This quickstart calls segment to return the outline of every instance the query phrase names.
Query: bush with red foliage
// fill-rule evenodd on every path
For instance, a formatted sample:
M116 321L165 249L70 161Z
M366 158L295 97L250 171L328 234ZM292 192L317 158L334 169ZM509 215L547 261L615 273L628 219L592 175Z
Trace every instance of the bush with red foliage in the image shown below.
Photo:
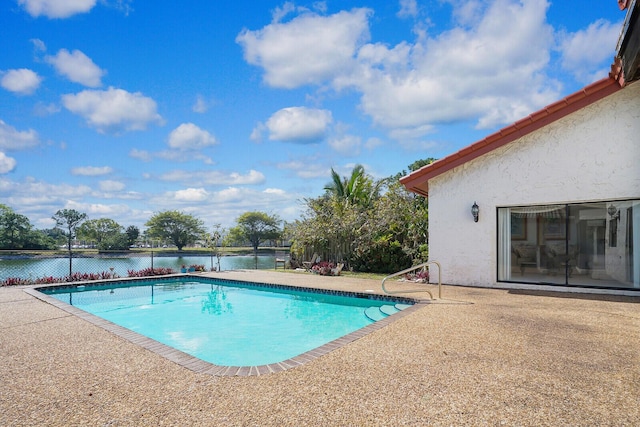
M128 277L140 277L155 276L173 274L176 272L171 268L146 268L138 271L134 270L128 270Z

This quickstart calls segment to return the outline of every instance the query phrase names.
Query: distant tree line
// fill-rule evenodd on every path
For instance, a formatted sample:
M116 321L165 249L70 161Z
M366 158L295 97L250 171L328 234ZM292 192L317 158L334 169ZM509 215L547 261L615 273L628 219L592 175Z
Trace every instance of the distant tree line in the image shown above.
M356 165L349 176L342 177L332 169L331 180L320 197L304 199L305 211L301 218L291 223L284 223L278 216L260 212L246 212L238 217L234 227L224 231L217 223L209 233L203 221L192 215L173 210L156 213L144 224L147 228L142 234L136 225L125 227L108 218L89 219L86 214L72 209L58 210L52 217L56 225L53 229L35 230L26 216L14 212L10 207L0 204L0 249L52 249L64 247L70 252L77 240L89 242L99 251L127 250L141 241L155 240L173 245L179 250L199 242L217 251L220 246L249 244L257 255L258 247L267 242L287 241L291 243L291 253L297 260L309 260L312 254L317 254L324 260L344 263L353 271L378 272L394 272L428 259L428 206L425 198L406 191L398 181L407 171L377 181L367 174L363 166ZM436 160L429 158L409 164L409 171L414 171Z
M203 221L191 215L173 209L155 214L144 224L147 228L142 234L137 227L132 225L125 228L111 218L89 219L86 214L73 209L58 210L52 217L57 225L51 230L35 230L27 217L13 211L10 207L0 204L0 249L8 250L49 250L63 247L70 251L75 248L75 242L81 241L90 243L91 248L105 251L114 250L127 250L136 245L140 240L144 241L153 240L174 246L180 251L185 247L200 242L212 247L220 245L247 244L253 247L255 254L260 245L268 241L276 242L282 238L281 219L276 215L269 215L263 212L246 212L237 219L237 226L230 229L226 235L219 224L214 225L212 233L208 233Z

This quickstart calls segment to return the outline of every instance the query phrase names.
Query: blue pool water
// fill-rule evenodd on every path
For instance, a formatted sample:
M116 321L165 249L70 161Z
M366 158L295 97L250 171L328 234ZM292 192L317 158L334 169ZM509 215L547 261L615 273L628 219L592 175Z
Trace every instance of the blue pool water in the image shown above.
M121 283L117 285L79 288L49 288L43 292L83 310L211 363L226 366L256 366L284 361L359 329L373 322L374 317L365 313L383 306L382 314L396 303L388 301L248 284L210 279L187 278L168 281L138 282L134 285ZM401 309L406 305L397 305Z

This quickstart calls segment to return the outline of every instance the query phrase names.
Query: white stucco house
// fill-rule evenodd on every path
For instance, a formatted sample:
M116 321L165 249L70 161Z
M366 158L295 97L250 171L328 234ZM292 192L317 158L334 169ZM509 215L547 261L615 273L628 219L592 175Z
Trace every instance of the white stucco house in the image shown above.
M429 257L442 264L442 283L472 286L601 292L640 295L640 81L638 45L640 41L640 6L633 0L629 9L610 76L594 83L463 149L403 177L400 182L409 190L429 198ZM471 213L474 203L477 207L477 217Z

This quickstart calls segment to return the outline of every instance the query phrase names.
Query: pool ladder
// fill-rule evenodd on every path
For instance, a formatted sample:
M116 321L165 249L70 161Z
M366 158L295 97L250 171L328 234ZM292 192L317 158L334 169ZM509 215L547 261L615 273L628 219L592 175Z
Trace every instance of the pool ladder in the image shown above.
M432 300L434 298L432 294L429 290L424 288L418 289L414 289L399 291L390 291L385 288L385 281L388 279L406 274L421 269L425 271L427 266L432 264L438 266L438 298L441 299L441 266L439 262L435 261L427 261L427 262L420 264L390 275L385 277L382 281L382 290L387 294L394 294L413 293L424 292L428 293Z

